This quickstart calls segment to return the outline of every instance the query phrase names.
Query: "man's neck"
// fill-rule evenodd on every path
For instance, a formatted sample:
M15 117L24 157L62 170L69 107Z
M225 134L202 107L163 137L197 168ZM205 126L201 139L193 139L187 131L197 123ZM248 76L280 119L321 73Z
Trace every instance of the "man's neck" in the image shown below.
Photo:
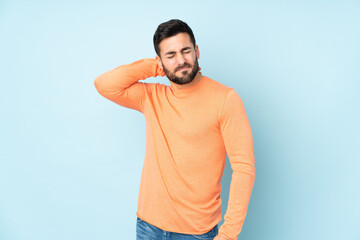
M180 89L184 89L192 86L198 83L202 77L202 76L201 72L198 72L195 76L193 80L193 81L190 82L186 84L181 85L179 84L173 83L175 82L170 81L172 88L176 90Z

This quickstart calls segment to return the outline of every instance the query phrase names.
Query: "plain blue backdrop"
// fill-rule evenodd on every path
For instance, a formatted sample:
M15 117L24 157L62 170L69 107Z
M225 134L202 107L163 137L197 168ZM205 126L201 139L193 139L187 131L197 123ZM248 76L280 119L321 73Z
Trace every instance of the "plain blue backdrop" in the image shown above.
M138 193L145 149L145 119L141 113L115 104L99 95L92 82L100 74L121 65L148 57L155 57L152 38L158 24L173 18L178 18L188 23L193 30L200 50L199 62L203 74L235 89L243 100L253 133L256 164L256 177L246 219L239 239L249 240L360 239L360 165L359 161L360 71L360 1L350 1L133 1L2 1L0 6L0 240L70 240L75 239L98 240L135 239L136 212ZM223 216L226 210L231 178L231 169L228 161L222 182ZM169 85L168 78L150 78L147 82L159 82Z

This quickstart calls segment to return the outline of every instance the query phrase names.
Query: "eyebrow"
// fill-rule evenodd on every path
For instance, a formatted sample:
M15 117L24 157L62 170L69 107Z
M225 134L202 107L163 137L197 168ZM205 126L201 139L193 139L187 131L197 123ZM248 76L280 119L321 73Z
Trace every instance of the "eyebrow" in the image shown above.
M174 51L170 51L166 53L165 54L165 55L169 55L177 53ZM181 51L183 51L191 49L191 47L184 47L186 48L182 48Z

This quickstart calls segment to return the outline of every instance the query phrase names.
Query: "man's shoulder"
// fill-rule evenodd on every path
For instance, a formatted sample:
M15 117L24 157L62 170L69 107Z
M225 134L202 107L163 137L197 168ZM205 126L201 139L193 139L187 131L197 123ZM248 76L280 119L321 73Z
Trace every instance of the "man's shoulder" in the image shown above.
M162 83L154 83L144 82L144 86L146 91L151 92L156 91L160 91L158 90L163 91L167 86L168 88L168 86Z
M232 88L212 78L205 76L204 77L207 82L206 87L207 85L207 88L213 91L217 92L221 94L225 94L225 95L230 92Z

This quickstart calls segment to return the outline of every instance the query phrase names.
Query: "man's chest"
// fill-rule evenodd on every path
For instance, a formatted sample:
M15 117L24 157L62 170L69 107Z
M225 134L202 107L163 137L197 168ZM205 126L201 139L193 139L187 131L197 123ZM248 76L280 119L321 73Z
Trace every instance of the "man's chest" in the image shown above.
M220 110L217 103L213 102L209 98L209 101L192 101L174 102L167 100L159 101L161 100L149 102L146 108L145 116L146 120L152 123L151 125L159 127L163 134L170 135L187 139L192 139L203 136L205 137L215 132L218 132L220 128L218 119Z

